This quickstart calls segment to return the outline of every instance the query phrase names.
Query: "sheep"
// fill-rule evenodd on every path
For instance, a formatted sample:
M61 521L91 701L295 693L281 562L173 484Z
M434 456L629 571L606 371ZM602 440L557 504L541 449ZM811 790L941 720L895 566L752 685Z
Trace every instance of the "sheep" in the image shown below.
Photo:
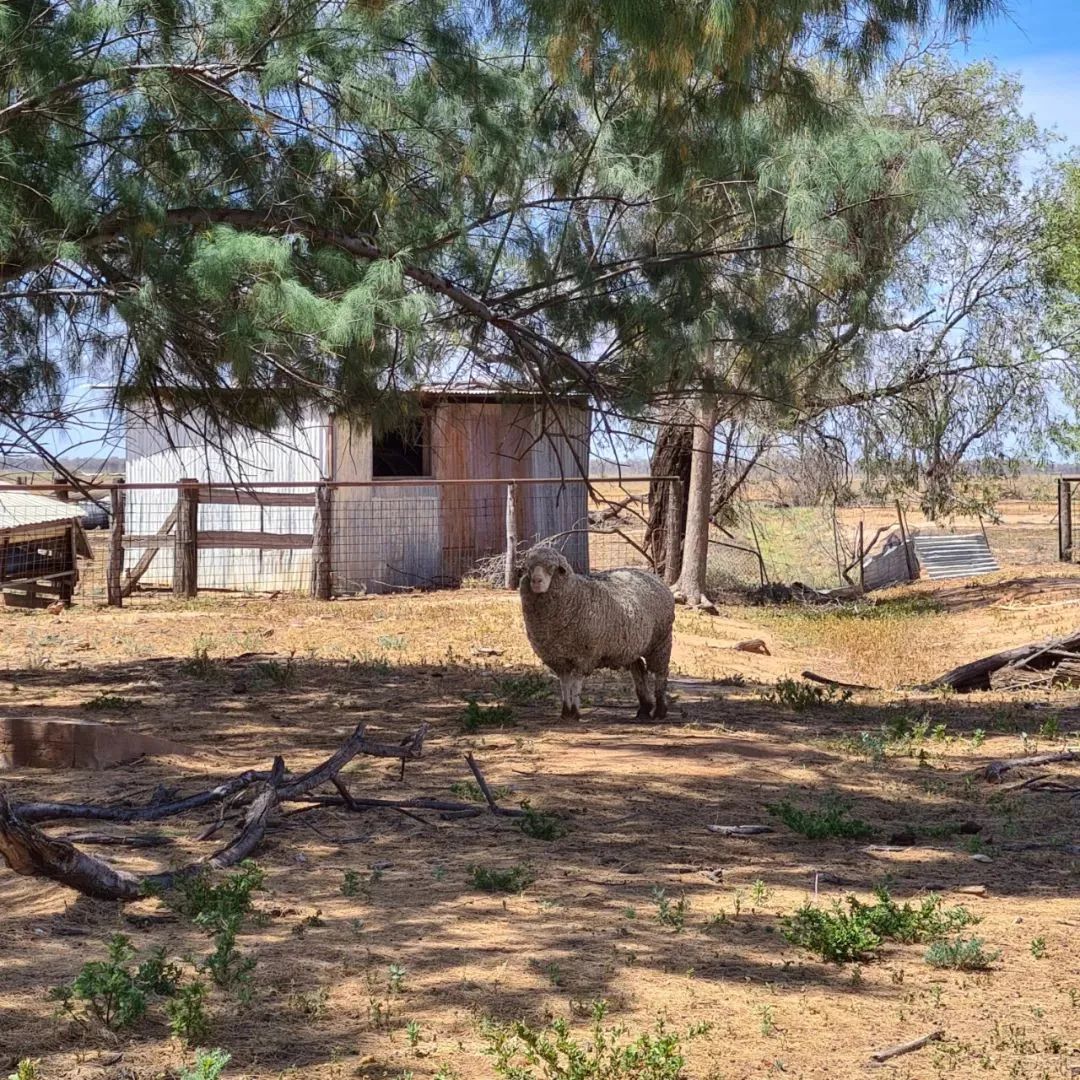
M519 588L527 637L538 657L559 677L562 693L562 719L580 718L580 695L585 677L598 668L629 669L639 701L638 719L663 719L667 713L666 691L675 613L674 597L666 585L652 574L636 569L620 569L584 576L575 573L563 555L552 547L537 547L525 556ZM650 691L648 673L654 675L655 689Z

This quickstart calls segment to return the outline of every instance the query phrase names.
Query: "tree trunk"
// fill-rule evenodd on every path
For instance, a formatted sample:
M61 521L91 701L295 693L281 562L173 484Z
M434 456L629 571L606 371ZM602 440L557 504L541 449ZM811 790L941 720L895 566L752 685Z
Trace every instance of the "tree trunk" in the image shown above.
M650 476L678 476L681 482L676 485L669 481L652 481L649 491L649 515L645 536L645 547L651 558L655 570L659 573L667 568L666 581L673 585L681 572L683 535L669 536L669 521L685 522L693 452L693 415L681 403L666 408L658 422L657 438L650 465ZM671 500L675 494L680 503L677 518L672 518Z
M705 593L705 585L707 566L715 434L717 422L718 407L715 395L703 393L696 404L694 421L692 461L683 548L682 571L673 590L677 599L691 606L715 610Z

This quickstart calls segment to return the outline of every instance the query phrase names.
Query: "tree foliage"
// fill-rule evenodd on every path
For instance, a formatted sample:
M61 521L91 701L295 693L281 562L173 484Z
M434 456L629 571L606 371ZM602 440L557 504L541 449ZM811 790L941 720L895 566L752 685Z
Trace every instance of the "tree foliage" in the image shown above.
M874 280L872 233L896 225L883 204L931 163L910 152L905 135L878 129L851 143L831 70L861 75L907 30L929 20L929 4L816 0L759 5L725 2L482 3L447 0L395 3L173 0L18 0L0 7L0 299L5 360L0 405L9 424L63 418L65 377L75 370L115 385L119 403L143 402L168 415L207 411L221 421L262 427L314 400L370 415L393 388L474 360L500 377L556 390L570 383L632 404L685 379L680 356L710 331L755 342L754 362L767 381L778 350L755 345L767 327L792 316L785 296L771 298L780 310L759 312L773 253L820 248L830 285L859 305ZM950 0L946 16L959 27L994 10L991 0ZM844 140L845 171L833 176L831 139Z

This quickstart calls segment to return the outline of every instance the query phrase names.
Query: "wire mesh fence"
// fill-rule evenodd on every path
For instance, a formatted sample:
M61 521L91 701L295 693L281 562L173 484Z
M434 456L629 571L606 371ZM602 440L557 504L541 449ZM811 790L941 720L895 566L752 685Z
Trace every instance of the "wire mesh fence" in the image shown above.
M167 485L119 485L94 491L95 506L110 510L82 519L100 528L72 528L70 520L60 523L70 554L65 598L77 602L121 604L136 599L190 598L207 592L258 595L293 594L326 598L404 590L507 585L507 552L519 555L538 542L557 546L580 573L626 566L655 569L649 537L650 495L658 481L646 477L619 480L569 480L391 481L243 486L185 481ZM723 588L749 588L761 583L760 559L755 552L716 542L710 548L710 573ZM19 549L12 544L5 573L31 579L43 566L55 569L56 543L43 546L33 539Z

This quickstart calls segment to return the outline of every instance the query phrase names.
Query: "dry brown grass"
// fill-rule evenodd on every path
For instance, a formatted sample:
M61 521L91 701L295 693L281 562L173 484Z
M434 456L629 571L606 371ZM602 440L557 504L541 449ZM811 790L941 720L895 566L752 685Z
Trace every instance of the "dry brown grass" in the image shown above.
M1066 1076L1080 1016L1080 976L1073 961L1079 865L1061 852L1008 850L1018 840L1075 838L1076 805L1053 794L1011 793L972 778L979 764L1076 733L1076 696L963 699L889 690L802 714L762 700L764 687L808 668L885 687L908 685L984 651L1073 625L1080 593L1080 580L1047 568L1043 582L1013 572L970 588L921 586L943 609L914 612L899 605L874 617L726 608L718 619L680 611L677 629L677 708L665 725L635 723L628 679L609 677L587 683L590 706L582 724L560 725L550 699L514 706L515 725L469 736L459 726L466 697L503 701L507 677L535 671L513 595L475 591L341 603L233 601L28 614L0 610L0 711L81 716L84 702L103 692L141 703L127 712L92 716L182 741L192 753L97 774L23 771L4 778L14 796L146 800L159 783L189 791L281 752L294 770L317 762L362 718L381 732L407 733L421 719L433 725L425 755L401 782L387 762L360 761L348 780L361 793L443 795L469 776L461 755L472 748L493 783L567 818L572 830L551 844L529 839L505 819L420 823L393 812L305 814L283 820L259 854L269 888L257 901L267 923L242 934L241 947L258 955L255 998L246 1007L215 991L213 1042L234 1054L228 1077L297 1078L493 1076L478 1033L480 1019L581 1017L587 1001L607 999L613 1020L644 1031L662 1014L677 1028L708 1020L713 1028L688 1046L688 1078L864 1076L871 1050L943 1027L945 1040L889 1065L892 1076ZM177 957L207 952L204 938L181 921L145 921L165 910L154 900L121 909L2 871L0 878L0 1070L24 1055L42 1058L41 1077L138 1078L171 1075L193 1055L169 1037L158 1013L118 1038L53 1019L48 989L69 979L120 928L142 948L163 945ZM984 918L976 932L1004 958L989 974L941 973L923 964L921 946L889 946L881 959L852 968L825 964L783 940L779 923L818 889L822 903L887 880L901 899L940 889ZM706 824L769 821L766 805L786 797L808 806L826 789L840 791L881 840L914 831L917 844L866 854L864 841L807 841L785 830L746 839L717 837ZM467 868L529 865L536 879L520 896L476 892ZM219 661L249 650L294 657L288 686L245 675ZM179 827L169 846L124 859L132 867L174 862L212 847L190 841L202 818ZM861 735L901 721L925 727L924 739L868 751ZM690 903L681 933L656 919L655 887ZM772 657L734 652L729 646L749 636L766 638ZM980 840L947 835L947 826L973 820L981 826ZM391 963L406 969L401 993L386 990ZM392 1004L389 1027L374 1022L373 1000ZM342 895L346 870L359 873L359 895ZM419 1024L420 1042L412 1048L404 1031L409 1019ZM974 883L987 886L983 898L951 893ZM1046 958L1031 955L1035 937L1045 938ZM993 862L972 861L974 847L985 847ZM205 650L208 665L183 662Z

